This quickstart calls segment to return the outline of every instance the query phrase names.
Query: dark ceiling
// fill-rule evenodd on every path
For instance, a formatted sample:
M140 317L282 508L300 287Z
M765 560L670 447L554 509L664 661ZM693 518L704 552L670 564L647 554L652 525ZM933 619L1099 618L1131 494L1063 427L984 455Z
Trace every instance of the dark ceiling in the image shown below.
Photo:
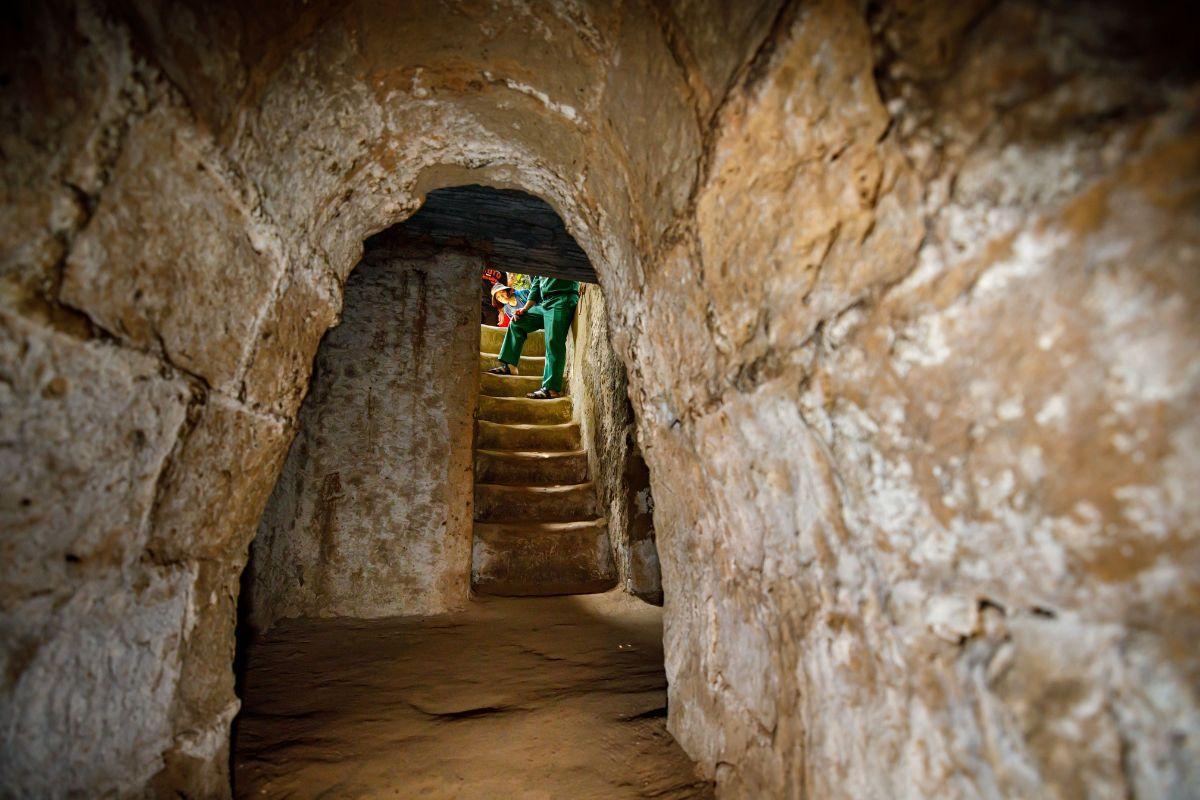
M447 246L465 247L484 254L490 266L505 271L564 278L597 284L596 274L586 255L566 229L562 220L553 208L541 199L520 191L469 185L430 191L424 204L413 216L397 227L405 237Z

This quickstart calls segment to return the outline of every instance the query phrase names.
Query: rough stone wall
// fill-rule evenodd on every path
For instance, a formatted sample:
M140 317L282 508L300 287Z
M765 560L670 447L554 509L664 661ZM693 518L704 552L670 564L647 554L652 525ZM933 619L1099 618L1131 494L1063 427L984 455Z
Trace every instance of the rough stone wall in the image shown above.
M611 143L582 145L602 93L594 91L615 55L609 35L623 15L572 15L544 7L498 11L487 4L409 6L393 15L348 4L279 2L243 16L241 4L114 3L64 0L7 8L0 55L4 206L0 290L4 322L0 463L3 467L0 638L0 792L39 795L170 792L206 797L228 793L228 729L237 708L232 671L237 594L247 548L282 464L318 342L341 308L341 284L360 258L363 240L410 215L427 188L479 181L524 187L568 209L574 230L585 230L576 166L601 151L612 162ZM587 214L595 220L605 199L620 197L622 180L608 173ZM461 54L483 39L492 53L465 62ZM561 81L540 89L534 73ZM377 15L376 25L360 26L361 13ZM630 252L628 234L611 246Z
M356 2L183 3L55 1L6 10L0 98L3 192L0 544L0 780L7 794L183 792L208 797L225 792L237 575L286 451L318 341L341 307L341 285L360 258L364 239L410 215L428 188L474 182L521 187L552 202L598 269L652 480L665 599L672 730L732 796L1197 795L1197 506L1197 143L1195 74L1163 71L1193 61L1186 21L1121 3L995 2L613 3L415 2L392 8Z
M469 595L472 528L472 460L473 413L478 387L478 257L445 252L434 254L388 244L375 237L346 284L341 322L324 336L317 353L311 386L299 412L298 430L251 549L250 621L263 630L280 618L300 616L370 617L440 613L461 608Z
M628 398L625 368L612 348L604 297L598 286L585 286L572 330L569 358L570 389L575 417L580 423L582 435L588 449L590 478L594 481L606 519L620 586L626 591L651 602L662 604L661 572L654 537L653 506L648 469L637 444L635 422Z
M228 726L237 709L231 666L237 583L249 539L278 468L288 434L285 420L244 401L238 377L248 331L283 268L276 244L220 154L194 126L174 90L133 50L128 30L93 5L33 4L6 10L3 49L3 184L0 365L0 675L0 795L61 797L68 791L137 795L151 785L186 787L197 796L227 793Z
M689 752L712 766L726 797L1189 796L1200 790L1197 633L1200 508L1197 503L1200 378L1200 169L1194 84L1181 86L1144 59L1156 40L1137 40L1143 14L1030 3L922 4L865 17L851 4L815 1L792 8L747 81L719 113L694 224L646 279L630 379L653 482L666 597L671 729Z

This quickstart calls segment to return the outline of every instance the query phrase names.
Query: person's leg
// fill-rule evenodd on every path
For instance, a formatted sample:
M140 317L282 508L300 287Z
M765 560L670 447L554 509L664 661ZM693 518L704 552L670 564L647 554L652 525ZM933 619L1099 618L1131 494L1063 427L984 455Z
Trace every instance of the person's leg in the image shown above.
M565 341L575 314L575 305L571 305L545 311L545 322L546 358L542 386L544 390L562 393L566 356Z
M529 333L541 329L544 323L542 308L535 306L525 313L518 319L511 321L506 331L501 350L497 360L503 365L508 365L515 368L519 365L519 361L525 341Z

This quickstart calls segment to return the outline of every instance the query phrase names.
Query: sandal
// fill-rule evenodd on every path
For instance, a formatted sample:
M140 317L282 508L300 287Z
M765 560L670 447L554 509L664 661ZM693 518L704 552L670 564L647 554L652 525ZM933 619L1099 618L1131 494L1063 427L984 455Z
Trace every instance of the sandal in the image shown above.
M526 395L528 399L542 400L555 399L562 396L561 394L545 388L540 388Z
M500 365L487 371L487 374L502 375L508 375L510 376L516 374L512 370L511 366L506 364L501 363Z

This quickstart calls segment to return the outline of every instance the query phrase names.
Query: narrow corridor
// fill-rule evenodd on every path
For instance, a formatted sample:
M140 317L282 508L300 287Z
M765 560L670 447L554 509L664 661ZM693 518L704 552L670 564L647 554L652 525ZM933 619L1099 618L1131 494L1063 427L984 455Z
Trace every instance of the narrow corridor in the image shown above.
M645 2L14 0L0 35L0 798L585 798L706 796L732 800L1200 799L1200 159L1200 57L1188 2L704 0ZM497 374L502 304L521 331L550 324ZM545 401L529 399L549 361Z
M246 798L298 797L563 798L710 798L711 787L696 777L692 764L666 730L666 681L663 670L662 611L618 591L602 594L555 598L479 598L463 613L422 618L287 620L248 650L245 705L236 730L234 763L236 796Z
M474 467L474 536L471 581L475 596L466 611L429 616L390 616L380 619L287 619L248 646L234 756L235 793L241 797L693 798L711 796L711 790L667 731L661 609L612 589L617 582L609 540L571 393L551 401L525 398L541 381L546 342L541 331L528 337L518 376L491 375L505 330L483 325L479 341L480 392L476 400Z

